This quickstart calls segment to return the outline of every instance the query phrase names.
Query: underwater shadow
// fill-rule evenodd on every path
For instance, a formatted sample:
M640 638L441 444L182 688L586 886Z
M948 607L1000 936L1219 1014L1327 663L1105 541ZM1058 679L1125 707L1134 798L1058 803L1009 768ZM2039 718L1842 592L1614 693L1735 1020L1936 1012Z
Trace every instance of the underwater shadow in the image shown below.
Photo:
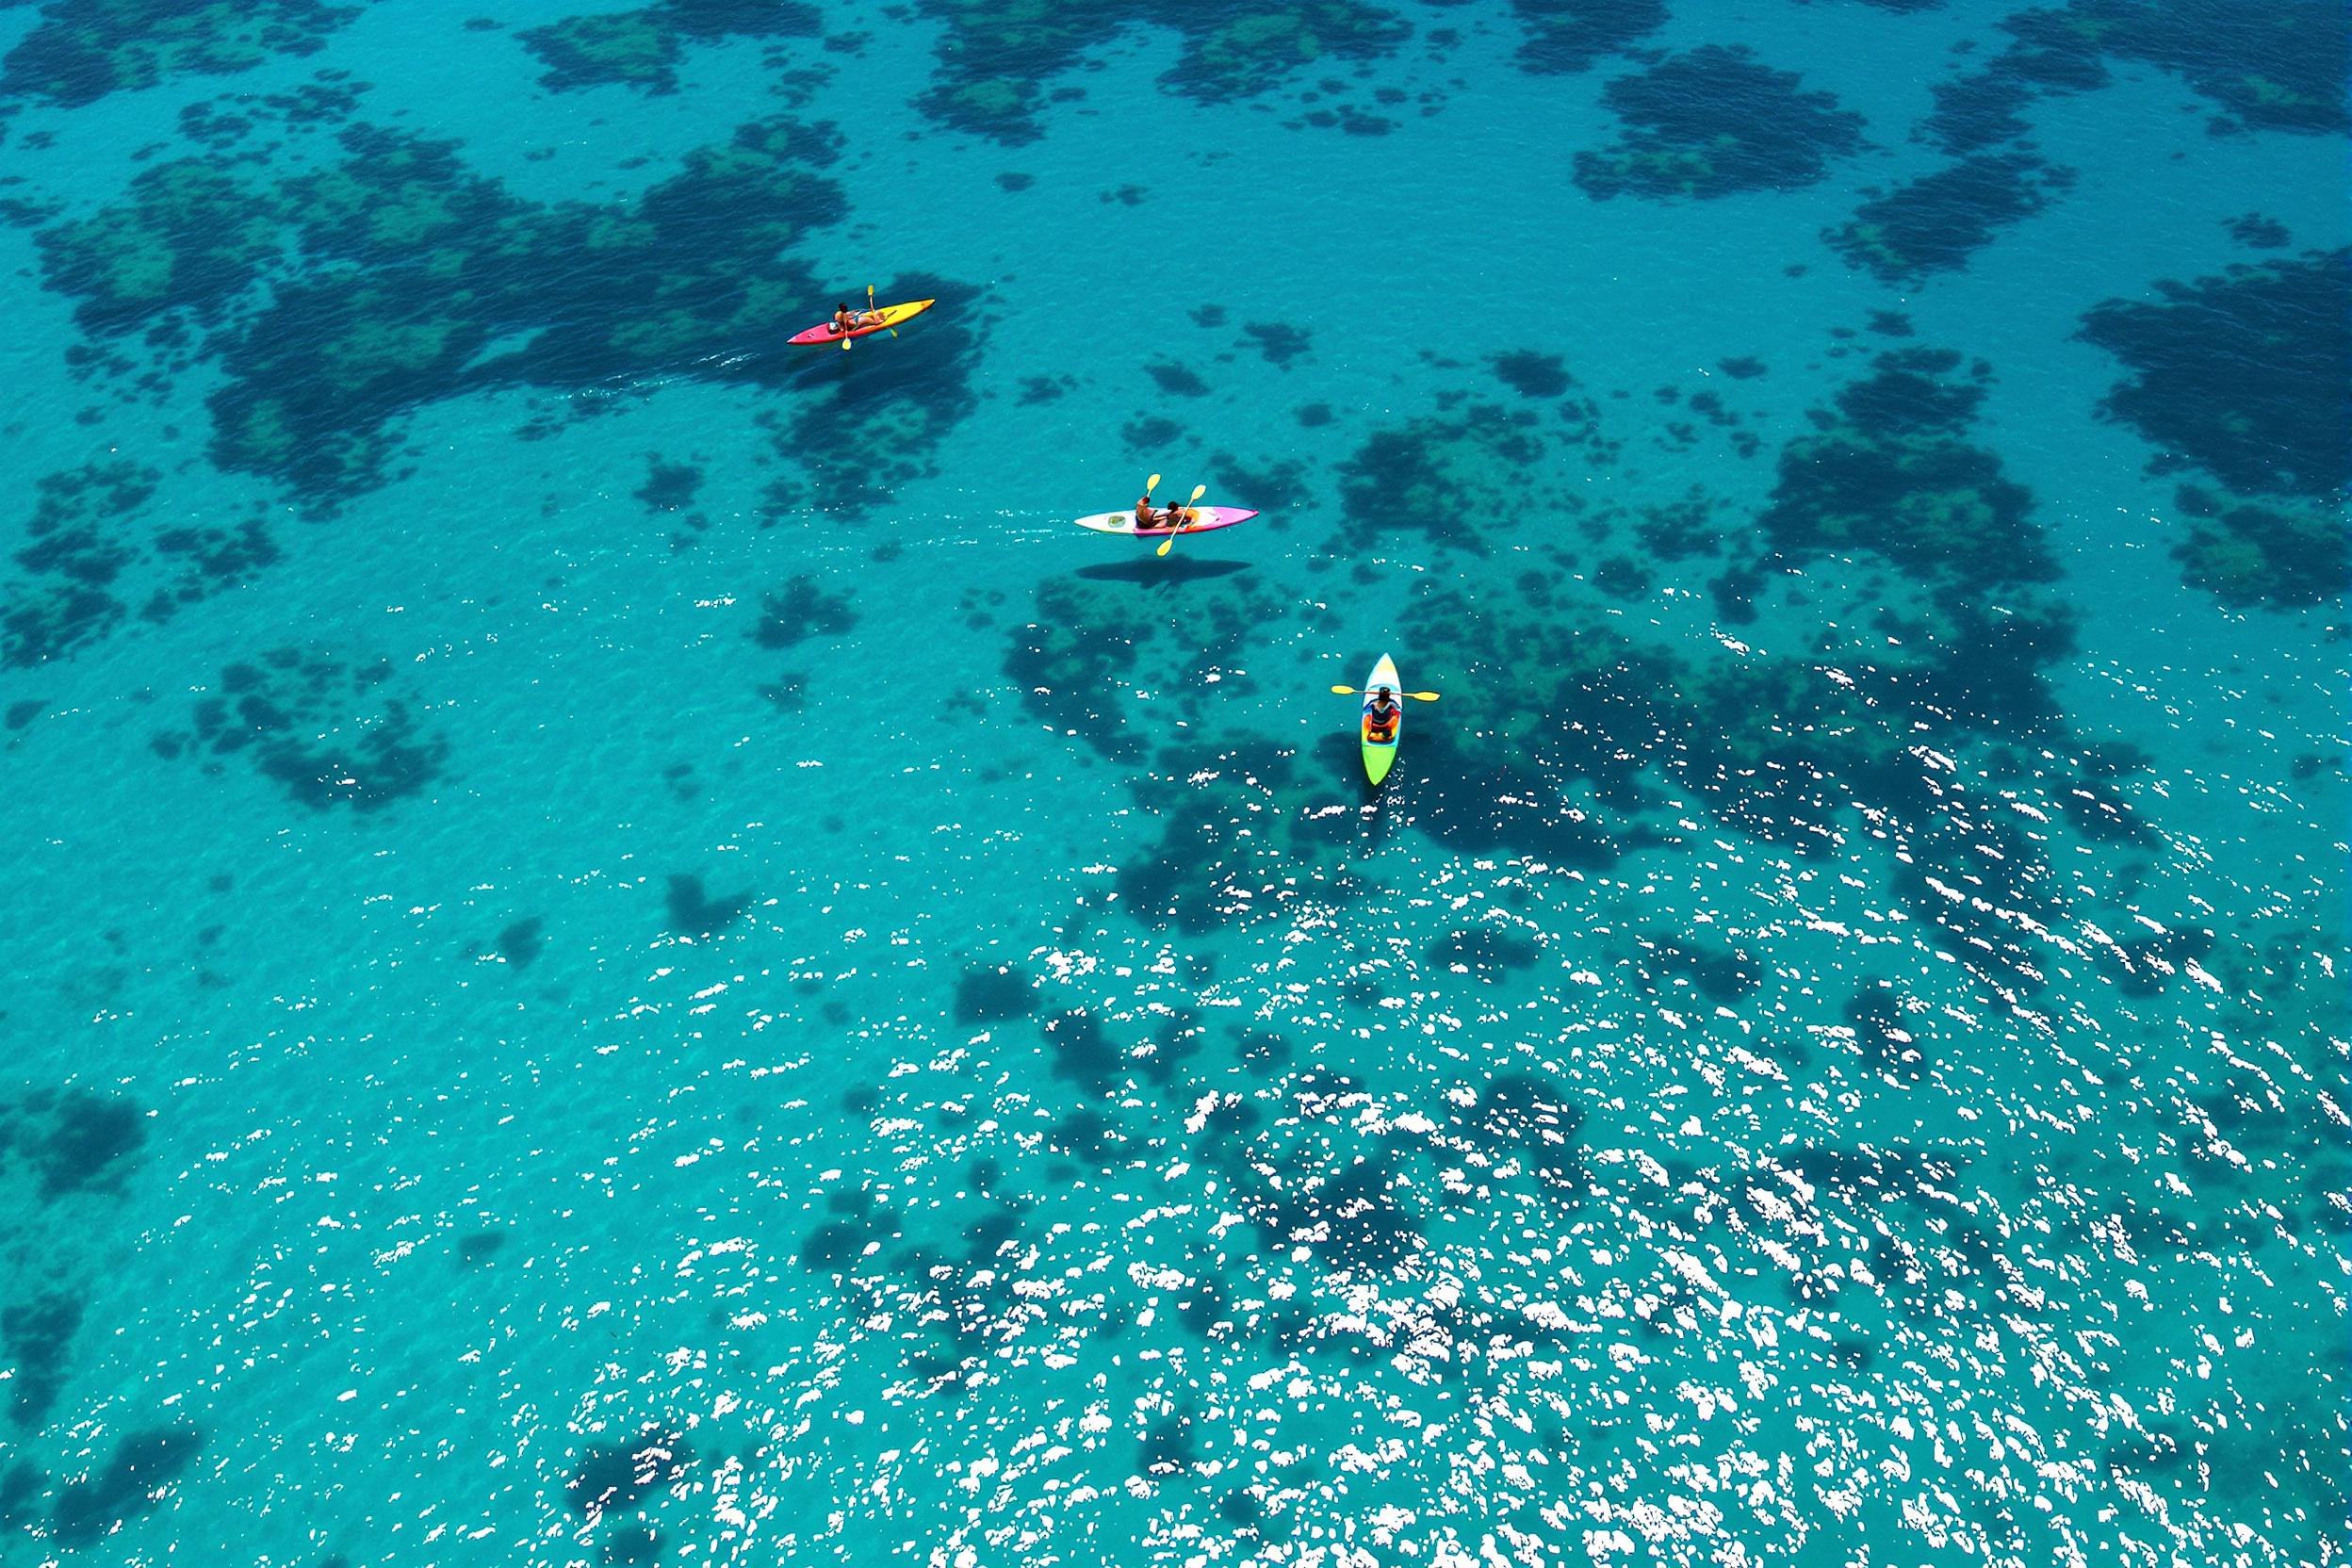
M1075 569L1075 576L1094 581L1133 583L1141 586L1168 585L1218 579L1249 569L1252 564L1244 561L1146 558L1122 563L1097 564Z

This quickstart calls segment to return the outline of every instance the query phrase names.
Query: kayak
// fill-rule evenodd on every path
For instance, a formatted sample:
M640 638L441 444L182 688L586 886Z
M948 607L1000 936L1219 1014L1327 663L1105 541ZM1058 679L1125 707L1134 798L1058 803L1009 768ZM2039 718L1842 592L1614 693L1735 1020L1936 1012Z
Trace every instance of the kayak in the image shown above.
M788 339L792 345L821 346L835 344L894 327L931 308L937 302L933 298L895 304L878 309L881 320L859 325L845 333L837 332L829 320L797 334Z
M1364 711L1360 723L1363 760L1369 782L1376 787L1381 784L1393 765L1401 735L1401 710L1387 742L1379 743L1369 738L1371 693L1380 687L1386 686L1401 707L1401 688L1396 670L1390 657L1383 654L1364 682Z
M1173 532L1190 533L1230 527L1259 515L1255 510L1217 506L1197 506L1190 509L1196 519L1179 531L1165 527L1136 529L1133 509L1075 518L1076 525L1100 532L1149 538L1166 537Z

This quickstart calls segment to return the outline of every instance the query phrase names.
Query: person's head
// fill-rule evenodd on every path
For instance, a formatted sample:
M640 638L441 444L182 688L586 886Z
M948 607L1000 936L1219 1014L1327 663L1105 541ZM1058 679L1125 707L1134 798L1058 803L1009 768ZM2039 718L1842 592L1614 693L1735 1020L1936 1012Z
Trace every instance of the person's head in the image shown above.
M837 303L837 314L843 314L848 312L850 308L846 303Z
M1383 700L1389 699L1391 695L1391 689L1383 685L1377 688L1377 695Z

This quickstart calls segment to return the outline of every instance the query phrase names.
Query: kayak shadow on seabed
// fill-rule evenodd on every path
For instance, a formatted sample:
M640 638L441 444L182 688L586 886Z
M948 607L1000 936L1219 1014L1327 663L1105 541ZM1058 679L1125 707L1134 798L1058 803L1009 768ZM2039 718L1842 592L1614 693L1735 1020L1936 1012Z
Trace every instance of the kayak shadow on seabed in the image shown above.
M1253 564L1243 561L1181 557L1171 560L1150 558L1077 567L1075 575L1092 581L1129 582L1147 587L1213 580L1248 569Z

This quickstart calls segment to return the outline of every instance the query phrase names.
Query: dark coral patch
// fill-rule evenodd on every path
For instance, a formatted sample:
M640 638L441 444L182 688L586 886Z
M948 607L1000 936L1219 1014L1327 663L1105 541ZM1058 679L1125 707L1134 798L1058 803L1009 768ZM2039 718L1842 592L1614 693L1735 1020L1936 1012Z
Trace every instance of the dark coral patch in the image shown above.
M123 527L152 497L160 474L134 463L117 461L43 476L37 485L35 511L24 531L29 543L14 556L15 564L39 580L11 582L0 606L0 663L19 668L64 657L106 635L122 620L126 607L110 590L117 578L139 556Z
M73 1089L56 1097L39 1096L35 1107L46 1110L50 1122L24 1149L40 1175L41 1196L45 1201L84 1191L117 1193L145 1138L144 1118L129 1102Z
M1294 5L1271 5L1260 0L1097 0L1042 8L1006 8L991 0L921 0L921 11L943 24L934 85L917 100L923 114L956 128L1017 145L1043 136L1039 117L1054 95L1050 80L1134 26L1165 27L1181 35L1183 49L1160 81L1166 90L1211 102L1265 94L1304 66L1375 58L1405 43L1412 28L1394 12L1360 0L1303 0Z
M635 1507L656 1491L682 1480L694 1462L694 1453L679 1435L655 1425L646 1425L633 1441L615 1445L596 1445L585 1450L566 1486L566 1500L572 1511L593 1517Z
M56 1291L43 1291L0 1312L0 1352L5 1354L12 1377L11 1418L20 1429L37 1429L44 1426L61 1393L67 1377L66 1354L83 1318L84 1304L76 1295Z
M1183 365L1172 362L1157 362L1145 366L1146 370L1162 392L1174 396L1198 397L1207 393L1209 386L1200 376Z
M1130 448L1138 451L1155 450L1170 445L1184 433L1184 427L1172 420L1158 416L1140 416L1121 427L1120 435L1123 442Z
M310 55L325 47L327 37L361 14L359 6L330 6L316 0L252 0L248 3L194 7L157 4L153 0L49 0L39 24L9 53L0 70L0 96L38 96L69 108L89 105L115 91L143 90L188 74L227 74L250 70L275 57Z
M1936 110L1921 126L1922 138L1946 152L1972 160L2008 143L2008 158L2030 157L2026 111L2039 97L2096 90L2111 82L2111 61L2152 64L2175 74L2229 112L2211 122L2216 132L2246 127L2320 135L2348 127L2343 86L2352 66L2352 33L2330 0L2285 0L2279 5L2246 8L2226 0L2073 0L2065 7L2021 10L2000 23L2014 41L1982 68L1936 85ZM1963 207L1997 215L2030 199L2020 188L2002 198L1989 166L1972 179L1943 182Z
M1531 524L1554 514L1541 500L1554 439L1542 433L1534 412L1471 404L1458 420L1429 416L1375 432L1337 470L1341 505L1354 525L1372 531L1417 530L1437 541L1482 554L1522 520Z
M700 875L678 874L667 878L665 904L670 930L681 936L706 938L720 932L740 919L756 897L749 890L716 898L709 893Z
M1972 255L2004 228L2036 213L2046 204L2045 190L2070 183L2070 175L2025 153L1971 156L1862 204L1850 222L1823 237L1851 265L1865 268L1886 283L1915 283L1935 271L1964 269Z
M1589 535L1606 547L1617 519L1574 514L1538 533L1493 513L1482 518L1529 561L1510 581L1429 583L1410 601L1399 641L1446 651L1445 722L1420 726L1408 794L1413 825L1464 850L1506 849L1558 867L1604 867L1628 847L1674 836L1678 813L1702 808L1726 826L1805 854L1840 842L1857 801L1906 856L1896 887L1928 939L2008 995L2039 986L2041 955L1994 910L2032 908L2053 920L2045 852L2003 814L1989 817L1925 781L1912 751L1921 731L2063 734L2048 672L2071 653L2068 617L2035 589L2056 567L2027 495L1970 436L1990 370L1948 352L1909 349L1886 353L1781 452L1780 480L1760 528L1718 533L1700 497L1687 515L1643 516L1635 528L1714 549L1749 596L1776 595L1776 611L1808 628L1802 649L1772 655L1732 645L1720 654L1641 639L1631 618L1608 615L1602 585L1553 565ZM1658 983L1733 994L1761 976L1749 960L1654 939L1643 963ZM2097 787L2067 763L2051 798Z
M1542 951L1537 941L1490 923L1455 931L1431 942L1424 951L1424 959L1431 964L1466 972L1494 973L1530 967L1539 959Z
M124 1435L106 1467L90 1478L69 1484L57 1497L51 1526L58 1541L75 1548L108 1535L120 1526L157 1507L164 1494L196 1460L205 1442L202 1434L189 1427L146 1429Z
M1616 556L1603 560L1593 571L1593 585L1611 598L1625 601L1638 600L1647 596L1652 586L1651 575L1640 563L1629 557Z
M1412 744L1425 760L1415 772L1416 825L1461 852L1505 851L1583 871L1604 868L1651 837L1639 820L1658 804L1632 738L1645 747L1664 743L1665 723L1630 709L1625 698L1664 673L1631 664L1625 645L1591 622L1522 600L1521 614L1506 617L1455 591L1423 594L1405 625L1413 646L1447 646L1451 667L1462 672L1461 717L1421 726Z
M958 982L954 1002L954 1017L958 1023L994 1023L1025 1017L1035 1010L1036 1001L1029 979L1010 967L998 966L968 970Z
M1141 755L1151 730L1139 723L1131 727L1126 704L1132 687L1146 686L1159 695L1149 711L1152 727L1164 728L1176 717L1200 722L1217 689L1205 679L1279 612L1279 604L1247 579L1221 571L1185 576L1157 570L1173 563L1145 560L1146 571L1130 576L1090 573L1080 580L1048 580L1036 591L1035 620L1012 630L1003 670L1020 693L1021 709L1057 733L1067 733L1104 756L1131 760ZM1181 581L1182 593L1167 592Z
M1072 1010L1047 1021L1042 1028L1052 1057L1054 1077L1079 1085L1089 1093L1105 1093L1116 1087L1124 1076L1125 1054L1107 1038L1099 1021L1089 1013Z
M667 0L637 10L577 15L515 35L546 68L539 84L551 91L567 91L617 82L655 95L678 91L677 71L689 43L710 42L727 37L815 37L823 21L814 8L792 0Z
M258 772L283 787L295 801L321 812L341 804L368 813L421 792L439 777L449 751L446 741L423 731L407 700L391 693L392 666L384 658L358 663L321 650L286 647L222 669L216 694L200 697L190 708L191 731L161 733L151 743L167 758L196 749L218 758L244 752Z
M37 505L25 531L28 543L12 559L28 576L0 588L0 665L25 666L69 656L122 626L135 596L141 620L165 621L184 606L242 580L277 559L277 547L258 516L236 524L155 526L145 514L161 475L155 469L119 459L41 477L37 487Z
M1958 354L1911 349L1880 355L1876 375L1841 392L1837 416L1816 415L1817 433L1792 441L1781 456L1778 485L1758 523L1774 545L1792 558L1826 551L1870 549L1922 579L1974 592L1998 584L2045 580L2055 576L2055 564L2029 517L2031 495L2004 476L1999 457L1960 438L1983 393L1978 377L1960 375Z
M1562 396L1576 384L1560 356L1544 354L1529 350L1496 354L1490 360L1497 376L1524 397L1549 399Z
M692 505L705 479L704 471L694 465L665 462L657 454L648 454L648 478L633 495L650 512L678 511Z
M850 632L859 620L847 594L827 593L813 577L804 574L793 577L778 589L762 594L760 613L748 635L760 647L778 650L793 646L812 636L838 637Z
M459 1239L457 1247L457 1260L460 1266L470 1269L487 1266L509 1243L508 1233L498 1231L485 1231L470 1233Z
M2181 564L2183 580L2230 606L2295 606L2324 603L2344 594L2352 583L2352 548L2340 510L2332 504L2224 499L2197 487L2183 485L2178 493L2178 506L2190 520L2185 537L2172 551Z
M1761 983L1761 968L1752 956L1735 950L1723 949L1658 930L1639 939L1644 954L1642 968L1670 987L1690 986L1711 1004L1733 1003L1755 991Z
M2333 0L2282 0L2252 8L2229 0L2074 0L2061 8L2025 10L2001 23L2018 41L2000 62L2022 77L2064 89L2098 87L2106 81L2105 57L2148 63L2171 72L2251 128L2327 135L2348 127L2344 84L2352 77L2352 33Z
M1635 529L1636 535L1652 554L1662 561L1676 562L1701 556L1716 556L1722 551L1723 534L1711 521L1713 508L1709 502L1696 496L1684 501L1642 508Z
M1313 334L1309 329L1287 322L1267 323L1247 323L1244 328L1245 335L1252 341L1266 361L1286 368L1292 361L1310 353Z
M1602 97L1625 126L1618 140L1603 151L1576 154L1575 179L1590 195L1603 199L1620 194L1711 199L1744 191L1796 189L1823 178L1829 162L1861 149L1863 121L1826 92L1805 90L1798 75L1761 65L1746 49L1708 45L1665 59L1642 74L1611 80Z
M1127 634L1096 622L1089 613L1087 597L1073 588L1048 583L1038 588L1036 604L1039 618L1016 631L1004 662L1005 674L1019 685L1022 709L1062 732L1080 736L1106 755L1127 759L1140 754L1141 741L1126 732L1112 683L1133 664L1134 649Z
M1663 0L1511 0L1511 9L1527 34L1515 58L1521 70L1536 74L1566 74L1586 72L1605 57L1625 51L1664 24L1669 13Z
M1232 924L1282 917L1298 901L1315 871L1331 869L1356 834L1354 817L1319 793L1304 792L1294 750L1260 737L1218 741L1212 748L1172 747L1162 754L1164 827L1156 846L1121 867L1117 884L1121 901L1134 917L1195 934Z
M1273 526L1283 527L1287 515L1315 504L1317 498L1306 481L1307 464L1299 458L1277 459L1261 467L1251 467L1233 456L1220 451L1210 459L1215 494L1221 494L1233 504L1245 505L1270 514Z
M1333 1272L1356 1275L1396 1272L1407 1268L1425 1247L1426 1187L1410 1180L1394 1152L1376 1146L1366 1153L1352 1126L1370 1101L1359 1086L1344 1077L1312 1071L1285 1086L1271 1119L1239 1116L1235 1106L1210 1115L1202 1152L1225 1175L1239 1207L1270 1252L1304 1254Z
M190 158L145 169L131 183L125 200L88 218L45 230L37 237L46 286L80 299L74 319L94 337L124 334L148 325L168 312L181 312L200 323L217 320L226 305L251 286L284 246L277 211L211 160Z
M2292 243L2291 235L2285 224L2259 213L2246 213L2228 220L2225 226L2237 242L2250 249L2285 249Z
M601 1549L602 1561L617 1568L647 1568L661 1561L662 1537L651 1526L630 1525L614 1530L607 1537Z
M50 286L78 296L84 330L112 335L140 325L212 327L197 351L220 364L226 383L210 397L216 463L274 477L324 504L383 482L407 414L422 404L499 385L534 385L602 397L616 382L653 371L773 385L808 368L774 333L819 294L814 279L783 253L846 211L841 188L817 173L838 155L832 131L774 119L740 128L730 144L698 149L630 207L523 202L467 169L453 146L362 125L341 131L342 161L260 186L229 185L212 165L169 165L144 175L122 202L43 237L43 264ZM272 286L241 318L223 320L266 270Z
M2224 276L2159 285L2162 302L2108 300L2085 315L2081 335L2121 360L2132 376L2111 391L2101 408L2134 426L2159 449L2159 470L2193 463L2239 492L2323 498L2352 487L2352 387L2344 371L2352 361L2352 249L2251 266L2232 266Z
M2018 112L2035 101L2035 88L2011 72L1983 71L1941 81L1932 90L1936 109L1921 128L1926 139L1946 152L1959 156L1975 154L2024 136L2030 127Z
M492 951L498 959L517 969L527 968L540 956L546 947L545 922L541 917L531 917L509 925L498 933Z
M1575 1138L1585 1116L1560 1085L1530 1073L1505 1071L1489 1080L1475 1105L1465 1109L1450 1100L1446 1124L1453 1142L1486 1157L1492 1169L1511 1162L1522 1164L1543 1185L1559 1189L1579 1186L1584 1173L1580 1149Z

